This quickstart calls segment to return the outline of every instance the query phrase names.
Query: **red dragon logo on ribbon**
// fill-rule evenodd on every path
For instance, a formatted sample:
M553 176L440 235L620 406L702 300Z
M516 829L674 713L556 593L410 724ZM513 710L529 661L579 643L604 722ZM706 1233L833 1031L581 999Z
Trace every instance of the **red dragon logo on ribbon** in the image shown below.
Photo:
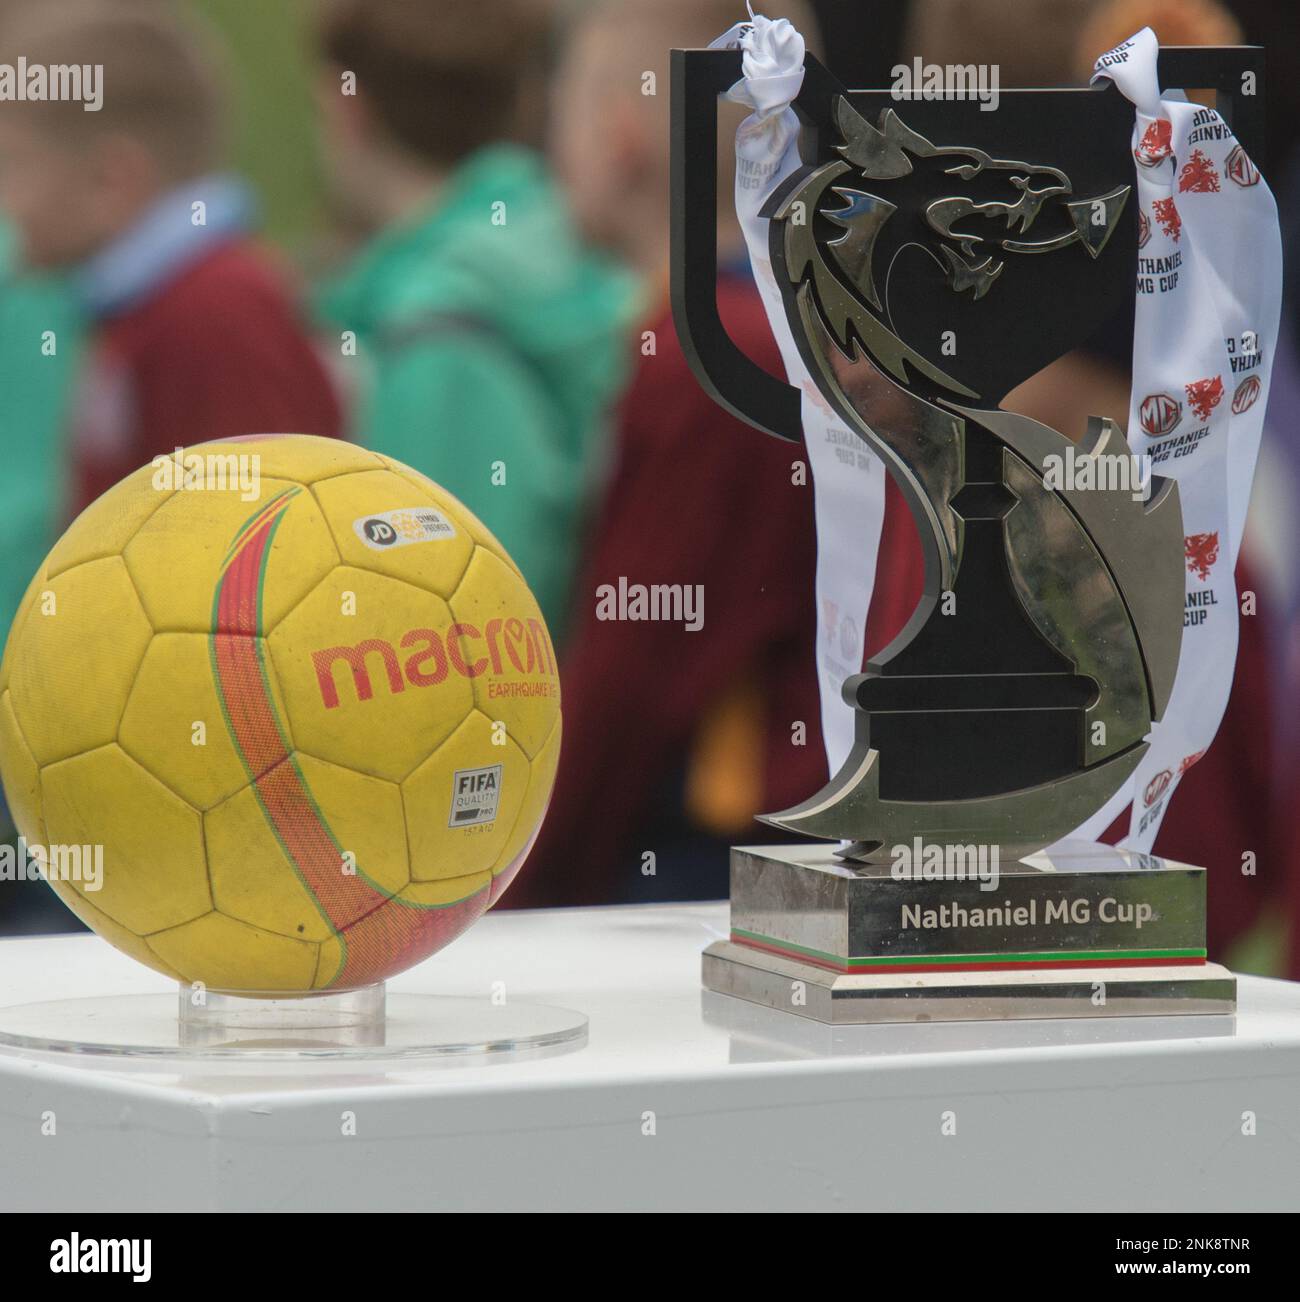
M1135 160L1143 167L1153 167L1171 155L1172 125L1170 120L1161 118L1152 121L1145 131L1134 151Z
M1178 187L1180 193L1216 193L1220 191L1220 182L1218 174L1208 156L1198 149L1194 149L1180 172Z
M838 604L831 599L823 598L823 609L824 627L828 638L833 638L839 626L839 611Z
M1154 201L1152 205L1153 214L1163 233L1177 243L1181 232L1181 218L1172 198L1162 198Z
M1208 581L1212 567L1217 562L1219 554L1219 535L1217 531L1185 536L1185 558L1188 572L1194 574L1202 581Z
M1218 375L1193 382L1185 386L1188 402L1197 419L1203 421L1208 419L1223 397L1224 389L1222 378Z

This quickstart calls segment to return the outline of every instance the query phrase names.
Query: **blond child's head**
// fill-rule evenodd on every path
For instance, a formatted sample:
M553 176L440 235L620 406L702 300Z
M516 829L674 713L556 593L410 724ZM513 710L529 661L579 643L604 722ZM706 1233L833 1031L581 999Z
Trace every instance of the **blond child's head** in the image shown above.
M63 267L87 258L127 228L163 193L218 166L223 150L224 102L216 61L198 33L176 19L172 6L159 0L62 0L56 5L26 1L0 5L0 63L15 67L83 69L82 88L94 88L97 107L89 98L0 101L0 209L19 229L27 262L36 267ZM62 86L77 85L77 79L62 78Z
M670 167L670 51L674 48L702 48L748 14L742 0L579 0L574 6L553 91L551 151L577 220L587 238L636 262L657 222L666 236ZM719 196L723 221L733 209L731 175L735 129L744 112L738 108L720 115L719 156ZM754 7L769 18L788 17L816 50L814 19L806 0L774 0Z

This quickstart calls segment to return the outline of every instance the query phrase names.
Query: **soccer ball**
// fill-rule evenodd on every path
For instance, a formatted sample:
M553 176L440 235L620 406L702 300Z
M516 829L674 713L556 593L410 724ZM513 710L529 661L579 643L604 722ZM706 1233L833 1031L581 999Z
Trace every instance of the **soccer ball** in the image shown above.
M84 512L51 551L23 598L0 668L0 773L17 826L60 896L83 921L124 952L166 975L221 991L280 994L357 988L398 973L449 943L500 898L534 842L552 789L560 744L559 682L553 648L535 599L503 547L462 504L410 467L346 443L301 435L210 442L157 460L119 483Z

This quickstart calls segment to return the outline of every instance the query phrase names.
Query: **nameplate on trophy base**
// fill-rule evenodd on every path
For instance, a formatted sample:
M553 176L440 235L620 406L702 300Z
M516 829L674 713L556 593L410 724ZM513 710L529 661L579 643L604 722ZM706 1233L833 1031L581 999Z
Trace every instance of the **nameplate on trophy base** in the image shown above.
M1235 1009L1235 979L1225 968L1205 961L1206 870L1095 844L1077 843L1000 865L987 848L942 856L908 846L878 863L844 862L826 845L737 847L731 854L731 936L705 951L702 974L707 988L828 1023L856 1023L1229 1013Z

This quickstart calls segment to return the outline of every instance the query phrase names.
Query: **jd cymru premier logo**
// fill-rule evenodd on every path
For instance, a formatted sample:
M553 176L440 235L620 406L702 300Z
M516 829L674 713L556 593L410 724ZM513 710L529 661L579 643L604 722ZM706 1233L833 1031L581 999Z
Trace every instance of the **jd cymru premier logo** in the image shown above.
M457 536L455 527L445 515L430 507L416 507L385 512L359 518L353 522L353 528L360 540L373 550L383 550L404 545L450 539Z

